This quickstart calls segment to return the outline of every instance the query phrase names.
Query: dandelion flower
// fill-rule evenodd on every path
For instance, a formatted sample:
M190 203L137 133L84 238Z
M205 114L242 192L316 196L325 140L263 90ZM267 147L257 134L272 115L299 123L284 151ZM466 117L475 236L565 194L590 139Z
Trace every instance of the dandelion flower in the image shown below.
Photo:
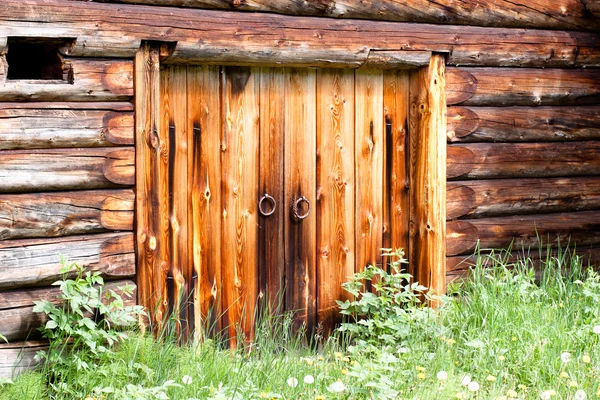
M587 396L584 390L579 389L581 390L577 390L573 398L575 400L584 400L588 397Z
M306 375L303 380L305 384L313 384L315 380L313 376L311 375Z
M193 379L192 377L188 375L184 375L182 378L182 382L187 385L190 385L192 383Z
M565 378L565 379L569 378L569 374L567 372L563 371L560 373L560 377Z
M471 381L467 386L468 390L475 392L479 390L480 388L480 387L479 383L475 381Z
M507 396L507 397L511 398L515 398L519 395L518 394L515 390L511 389L509 389L506 394Z
M348 357L343 357L342 360L343 361L348 363L349 361L350 363L350 358Z
M455 397L460 400L466 398L466 396L464 392L458 392Z
M449 345L452 345L456 343L456 341L454 339L450 338L449 338L446 343Z
M343 382L339 381L337 381L328 386L328 390L332 391L330 392L338 393L342 392L346 390L346 387Z
M505 356L501 355L499 355L498 358L500 361L504 361L505 360Z
M336 359L339 359L343 357L343 353L339 352L334 352L334 355Z
M516 342L517 341L517 337L514 336L510 339L514 342Z
M437 373L437 379L441 381L447 380L448 378L448 374L447 372L442 370Z
M349 371L345 368L341 369L341 371L342 375L346 375L348 372Z
M468 386L471 382L471 377L469 375L465 375L462 380L461 383L463 386Z
M578 385L578 383L576 381L572 380L569 382L569 386L572 387L577 387Z
M551 396L549 392L547 391L543 391L542 393L541 391L540 398L542 400L550 400L551 398Z
M415 366L415 369L418 371L422 372L426 371L426 368L419 366Z
M517 387L521 390L525 391L527 390L527 386L523 384L518 384Z
M495 382L497 379L496 377L492 375L488 375L486 378L487 381L491 382Z
M315 398L315 400L325 400L325 396L321 395L317 395Z
M582 357L582 361L585 363L590 363L591 361L591 357L587 354Z
M288 378L287 381L288 386L289 386L293 388L297 387L298 383L298 380L296 378L292 377Z
M560 356L561 360L563 363L567 363L571 361L571 354L568 352L563 352Z
M417 376L418 378L422 380L426 378L426 374L422 372L420 372Z
M598 334L600 334L600 325L595 325L592 329L593 333Z
M306 359L306 363L308 366L312 366L314 362L312 359Z

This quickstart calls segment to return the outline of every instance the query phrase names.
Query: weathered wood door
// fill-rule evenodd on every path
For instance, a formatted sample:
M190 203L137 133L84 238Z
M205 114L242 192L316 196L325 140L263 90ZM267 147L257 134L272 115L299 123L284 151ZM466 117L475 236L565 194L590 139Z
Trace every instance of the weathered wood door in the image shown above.
M164 215L163 252L168 263L164 266L164 286L156 288L163 306L182 311L181 320L205 325L210 314L214 328L228 328L230 338L238 330L251 339L255 312L259 305L268 305L276 312L295 311L295 323L311 330L319 324L328 329L337 318L336 300L347 298L341 286L354 272L369 264L381 264L381 247L408 247L407 125L408 103L408 73L404 71L230 67L206 66L162 66L160 72L160 126L158 134L165 157L164 164L156 166L156 180L150 184L162 186L155 211Z

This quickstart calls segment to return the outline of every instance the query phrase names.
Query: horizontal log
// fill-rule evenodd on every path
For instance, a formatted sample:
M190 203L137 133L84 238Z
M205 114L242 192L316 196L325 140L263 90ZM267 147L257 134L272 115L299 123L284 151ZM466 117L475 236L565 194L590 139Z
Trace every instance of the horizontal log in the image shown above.
M357 20L340 20L253 13L232 13L227 11L195 10L150 6L119 5L61 0L4 0L0 6L1 36L36 36L77 38L75 46L63 49L68 55L94 57L133 57L143 39L176 43L172 54L167 61L175 63L190 62L229 65L277 65L357 68L364 64L371 50L392 51L426 51L447 53L449 65L555 67L600 66L600 35L595 32L570 32L560 31L452 26Z
M569 178L534 179L504 179L461 181L447 182L447 219L491 217L524 214L548 213L600 209L600 177L575 177Z
M0 102L0 110L25 110L29 109L38 110L97 110L120 111L133 111L134 109L133 104L128 102Z
M19 374L38 365L40 363L34 358L38 351L45 351L48 349L48 345L46 341L25 341L27 342L4 343L0 343L0 377L5 378L15 377Z
M61 302L60 297L61 293L58 287L36 289L4 291L0 292L0 320L2 320L2 334L10 341L39 338L41 334L36 330L48 320L44 313L37 313L33 311L34 305L34 301L41 300L47 300L59 305ZM124 293L118 288L122 288L127 285L135 287L135 283L130 280L121 280L119 281L110 282L105 285L105 291L112 290L121 295ZM136 302L135 293L131 298L124 297L124 302L125 306L133 306Z
M133 233L127 232L57 238L33 239L27 239L0 241L0 289L7 289L32 286L42 286L50 284L60 278L60 259L61 255L71 262L76 262L94 271L99 271L108 279L114 279L135 276L135 263Z
M133 62L129 60L73 59L67 61L72 64L73 82L63 81L53 81L49 83L43 80L32 81L28 80L6 80L6 75L0 77L0 101L108 101L129 100L133 95Z
M0 195L0 240L23 238L44 237L51 237L97 233L109 230L133 230L134 192L130 188L121 190L106 190L6 195Z
M539 269L549 257L566 257L567 261L572 256L580 256L583 267L592 266L600 266L600 246L582 246L575 249L564 250L551 249L549 253L545 248L541 252L536 246L530 249L526 249L513 251L499 251L491 252L483 251L478 255L458 256L448 257L446 262L447 268L447 279L449 282L458 278L466 278L469 274L470 270L479 263L485 268L489 268L501 262L504 265L509 264L524 263L527 259L528 265Z
M600 175L600 141L585 141L581 142L514 143L473 143L451 144L447 146L447 177L451 179L455 178L468 179L554 177Z
M600 106L558 107L460 107L448 107L447 122L447 134L449 142L528 142L600 139Z
M447 101L448 105L498 106L540 106L563 105L587 105L600 103L600 71L592 69L588 70L560 69L502 68L448 68L446 79Z
M600 213L596 211L583 211L579 212L517 216L451 221L447 222L447 236L446 243L448 256L452 256L472 253L479 243L480 247L489 249L502 248L508 248L512 243L514 248L524 248L535 247L539 242L539 237L545 242L573 243L580 246L600 244Z
M24 150L4 151L0 153L0 193L26 192L54 190L91 189L116 187L120 185L134 185L134 147L120 147L114 148Z
M0 150L78 147L98 147L124 145L134 145L133 112L123 112L87 110L20 109L0 109Z
M510 0L491 1L471 0L457 2L450 0L442 0L434 2L427 0L412 0L408 1L390 0L376 0L367 2L352 0L307 1L287 0L247 0L243 1L229 0L94 0L102 2L125 3L230 10L270 12L291 15L298 15L413 22L441 24L456 24L465 25L579 30L600 30L600 22L590 14L597 3L593 0L544 1Z

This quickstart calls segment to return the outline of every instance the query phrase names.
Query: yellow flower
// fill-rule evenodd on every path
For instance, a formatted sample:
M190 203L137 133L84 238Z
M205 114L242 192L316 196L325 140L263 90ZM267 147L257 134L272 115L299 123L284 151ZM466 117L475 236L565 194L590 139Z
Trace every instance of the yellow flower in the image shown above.
M527 390L527 386L523 384L518 384L517 387L518 388L521 390L525 391Z
M518 394L515 390L511 389L510 388L507 392L507 397L511 398L515 398L519 395Z
M510 339L514 342L517 341L517 337L514 336Z
M317 395L315 398L315 400L325 400L325 396L321 395Z
M265 392L261 392L260 395L261 398L267 398L267 394Z
M419 366L415 366L415 369L418 371L422 372L426 371L426 368Z
M341 371L342 375L346 375L348 371L346 368L343 368Z
M486 380L490 382L494 382L498 379L496 377L492 375L488 375L486 379Z
M306 359L306 364L309 366L313 365L314 361L311 359Z
M569 378L568 372L567 374L565 371L562 371L560 374L561 377L566 379Z
M466 397L464 392L458 392L455 397L458 399L465 399Z
M585 363L590 363L591 361L591 357L587 354L582 357L582 361Z
M498 358L500 361L504 361L505 359L506 358L502 355L499 355Z
M447 344L450 345L452 345L456 343L456 341L454 339L450 338L447 340Z
M346 362L350 362L350 358L348 357L344 357L343 356L342 361Z
M343 353L339 352L334 352L334 355L336 359L339 359L343 357Z
M325 358L321 355L320 354L317 358L318 361L323 361L324 359Z
M575 381L573 380L569 382L569 386L572 387L577 387L578 385L579 384Z
M421 372L416 376L420 379L424 379L426 378L426 374L422 372Z

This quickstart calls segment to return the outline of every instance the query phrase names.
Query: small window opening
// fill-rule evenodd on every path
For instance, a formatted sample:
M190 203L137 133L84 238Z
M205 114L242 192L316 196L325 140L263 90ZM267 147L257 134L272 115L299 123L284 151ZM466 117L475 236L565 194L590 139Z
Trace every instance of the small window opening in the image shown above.
M8 51L6 55L6 60L8 65L7 80L32 80L57 81L71 83L73 82L73 76L70 62L65 62L59 50L74 43L74 39L54 38L42 38L8 37Z

